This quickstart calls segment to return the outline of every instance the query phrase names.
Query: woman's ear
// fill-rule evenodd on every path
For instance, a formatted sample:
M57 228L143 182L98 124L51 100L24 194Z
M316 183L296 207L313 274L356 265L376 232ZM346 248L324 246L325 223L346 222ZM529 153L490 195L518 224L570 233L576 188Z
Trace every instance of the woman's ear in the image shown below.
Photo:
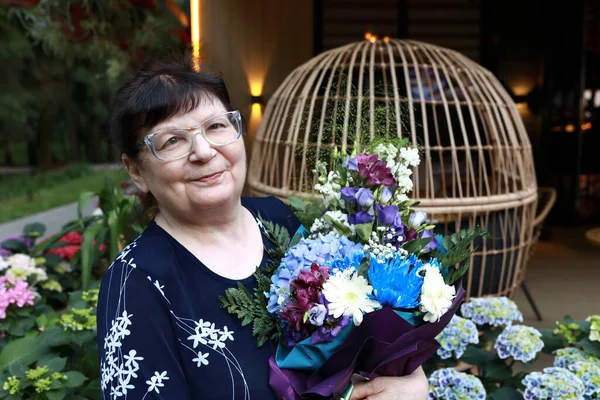
M144 193L148 193L148 187L142 174L141 169L139 163L130 159L126 154L122 154L122 162L126 170L133 181L139 190Z

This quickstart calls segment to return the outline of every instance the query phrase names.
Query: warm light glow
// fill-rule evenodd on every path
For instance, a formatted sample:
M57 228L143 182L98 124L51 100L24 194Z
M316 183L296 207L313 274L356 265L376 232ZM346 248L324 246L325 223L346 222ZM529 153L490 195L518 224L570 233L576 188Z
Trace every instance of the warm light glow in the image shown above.
M373 36L370 32L366 32L364 36L365 40L371 40L372 35Z
M587 122L587 123L582 124L581 129L584 131L590 130L592 126L591 122Z
M251 107L251 112L250 114L248 130L251 137L254 137L257 131L262 119L262 105L258 103L253 103Z
M252 79L249 79L250 91L251 96L260 96L262 95L263 83L262 81L256 78Z
M388 36L386 36L382 39L387 43L390 41L390 37Z
M179 21L184 28L189 28L189 23L190 25L189 19L187 15L174 1L175 0L166 0L165 2L167 6Z
M575 126L573 124L569 124L565 126L565 131L568 132L574 132L575 130Z
M375 43L377 39L377 37L375 36L370 36L372 37L368 40L372 43Z
M200 59L200 21L201 17L200 12L201 12L200 1L202 0L190 0L191 31L192 51L193 60L195 69L199 71Z
M514 95L519 96L524 96L528 94L532 89L533 88L526 85L522 85L518 84L511 87L511 89Z

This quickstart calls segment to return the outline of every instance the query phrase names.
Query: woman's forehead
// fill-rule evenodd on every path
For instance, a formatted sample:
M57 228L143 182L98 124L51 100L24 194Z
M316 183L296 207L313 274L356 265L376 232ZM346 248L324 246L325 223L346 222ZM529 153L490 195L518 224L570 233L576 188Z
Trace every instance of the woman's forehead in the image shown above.
M151 131L174 128L188 128L197 126L207 119L220 114L227 112L226 108L222 105L220 101L213 99L205 99L193 110L187 113L179 115L176 115L156 125Z

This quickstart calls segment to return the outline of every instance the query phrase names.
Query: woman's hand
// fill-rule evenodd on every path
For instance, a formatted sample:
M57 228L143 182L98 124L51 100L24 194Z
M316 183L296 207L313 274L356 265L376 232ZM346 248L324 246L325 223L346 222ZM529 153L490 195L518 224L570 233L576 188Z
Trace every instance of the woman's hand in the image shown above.
M423 370L420 366L412 374L402 377L378 377L370 381L356 383L350 400L425 400L428 396L428 382Z

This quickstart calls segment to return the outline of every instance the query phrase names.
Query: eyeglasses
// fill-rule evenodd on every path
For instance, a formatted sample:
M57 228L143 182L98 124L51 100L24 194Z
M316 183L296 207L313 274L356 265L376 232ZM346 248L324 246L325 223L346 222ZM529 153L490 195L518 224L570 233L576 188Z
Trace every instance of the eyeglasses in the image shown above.
M192 153L194 140L196 135L201 134L206 141L215 147L220 147L225 146L234 142L240 138L242 134L242 124L240 112L236 110L219 115L214 116L202 122L200 126L186 129L180 129L170 128L158 131L148 135L138 144L137 150L146 145L157 159L164 161L170 161L182 158Z

